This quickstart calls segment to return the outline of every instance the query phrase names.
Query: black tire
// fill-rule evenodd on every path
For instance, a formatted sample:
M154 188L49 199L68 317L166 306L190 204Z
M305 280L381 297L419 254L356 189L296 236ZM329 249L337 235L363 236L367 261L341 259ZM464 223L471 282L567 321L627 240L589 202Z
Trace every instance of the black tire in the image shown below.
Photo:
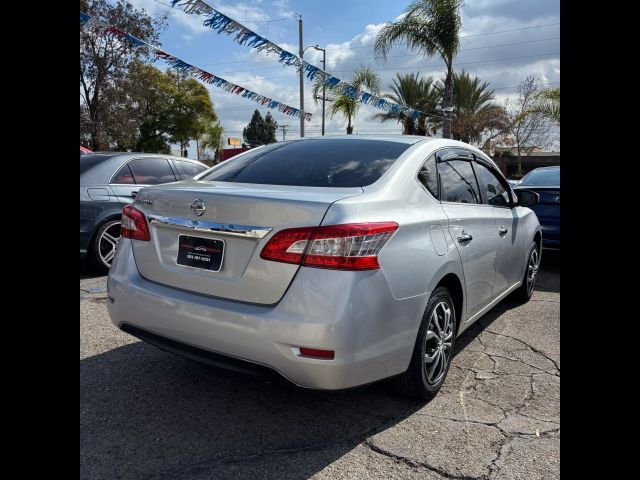
M113 219L107 221L100 225L95 234L91 244L90 255L91 262L95 269L100 273L107 274L111 263L106 261L110 257L106 249L110 246L111 242L106 238L105 234L114 239L117 231L117 239L119 239L119 232L121 221L120 219ZM115 246L113 246L113 253L115 253Z
M432 293L424 313L417 337L410 365L405 373L393 379L394 387L405 395L422 400L429 400L435 396L444 382L453 356L457 326L457 313L455 309L453 300L448 289L439 286ZM436 316L439 322L439 327L446 327L443 337L447 340L450 332L450 341L442 342L438 336L437 328L430 330L433 314L437 307ZM445 321L443 306L444 303L448 309L450 319L448 327ZM427 364L427 353L436 355L435 360ZM444 359L444 366L438 363ZM431 368L432 373L430 378L428 373ZM430 338L426 339L428 332ZM432 335L436 333L436 339Z
M513 299L519 303L527 303L531 298L535 289L535 283L540 263L541 251L535 242L533 241L527 256L527 261L523 275L521 286L513 292ZM533 273L533 279L530 278Z

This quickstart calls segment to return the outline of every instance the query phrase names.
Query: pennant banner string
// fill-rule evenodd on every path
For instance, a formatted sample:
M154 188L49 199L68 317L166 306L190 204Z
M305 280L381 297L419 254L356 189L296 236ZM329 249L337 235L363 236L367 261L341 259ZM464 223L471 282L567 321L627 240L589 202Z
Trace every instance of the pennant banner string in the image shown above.
M218 11L201 0L171 0L172 7L179 6L187 13L207 16L203 24L219 33L234 34L234 40L241 45L249 46L267 54L272 53L276 54L280 63L287 66L295 66L299 72L301 68L307 78L313 81L316 77L320 77L325 86L339 94L355 98L361 103L369 105L397 115L401 114L412 119L417 119L421 116L438 116L422 112L413 108L395 103L362 90L351 84L341 80L327 72L303 60L295 54L285 50L236 21Z
M230 93L236 94L265 106L270 109L274 109L289 116L300 117L301 113L300 109L295 108L262 95L240 86L190 64L168 53L161 49L117 28L88 15L80 11L80 23L86 28L94 29L104 35L111 36L129 44L135 48L146 46L154 52L156 58L163 60L173 68L188 74L206 83L213 85ZM304 116L305 121L311 121L312 114L305 111ZM191 11L196 12L195 6Z

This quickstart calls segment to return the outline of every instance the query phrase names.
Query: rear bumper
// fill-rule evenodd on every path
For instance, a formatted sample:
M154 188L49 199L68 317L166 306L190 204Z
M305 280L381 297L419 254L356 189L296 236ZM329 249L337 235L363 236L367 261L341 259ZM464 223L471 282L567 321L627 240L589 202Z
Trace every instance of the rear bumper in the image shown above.
M350 388L402 373L408 366L422 315L428 299L428 294L401 300L393 299L382 271L364 272L346 272L301 267L281 302L275 305L259 305L236 302L183 291L149 281L138 274L129 239L121 239L119 250L110 270L108 282L108 311L114 324L126 331L129 325L178 344L173 352L190 357L179 351L195 347L204 351L254 363L274 370L299 386L329 390ZM335 350L335 360L322 360L297 356L296 347L302 347Z

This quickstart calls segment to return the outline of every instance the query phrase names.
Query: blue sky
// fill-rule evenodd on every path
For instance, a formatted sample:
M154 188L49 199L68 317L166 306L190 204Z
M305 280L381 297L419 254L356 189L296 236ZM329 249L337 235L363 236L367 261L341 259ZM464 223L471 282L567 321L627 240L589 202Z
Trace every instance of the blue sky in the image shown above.
M298 0L204 1L208 4L289 51L298 52L297 14L303 14L305 46L316 44L327 48L327 70L347 81L359 65L370 65L379 73L384 94L396 72L407 73L418 72L440 79L445 71L439 58L428 59L401 48L393 49L386 63L373 58L373 44L376 35L385 22L395 20L410 1L368 0L336 0L306 1ZM454 62L456 70L464 69L490 83L500 102L514 95L517 84L528 75L535 75L542 86L560 86L560 25L559 0L466 0L461 9L462 23L461 48ZM298 78L294 67L282 67L275 58L236 44L231 36L221 34L202 26L203 17L185 14L178 8L170 9L170 0L130 0L137 8L143 8L153 16L169 12L168 27L161 36L162 48L183 60L259 93L299 108ZM241 137L241 132L256 108L265 116L268 109L241 97L227 93L216 87L208 86L214 105L228 136ZM381 123L371 117L379 111L369 106L362 106L355 121L355 133L400 133L401 128L394 122ZM305 122L306 136L320 135L321 110L310 98L310 82L305 79L305 110L314 113L311 122ZM287 138L299 137L299 119L272 110L275 121L287 126ZM347 121L337 116L326 120L328 133L343 133ZM321 53L309 48L304 59L321 67ZM189 156L195 156L195 145L189 149Z

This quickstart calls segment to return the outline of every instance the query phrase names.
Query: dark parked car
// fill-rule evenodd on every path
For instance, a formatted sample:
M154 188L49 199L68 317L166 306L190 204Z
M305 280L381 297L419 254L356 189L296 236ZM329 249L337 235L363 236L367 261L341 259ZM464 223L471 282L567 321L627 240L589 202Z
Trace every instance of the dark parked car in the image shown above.
M123 206L132 203L140 187L178 181L191 178L207 169L207 165L194 160L157 154L105 152L80 155L80 259L87 258L105 273L110 267L120 235L121 214Z
M542 232L543 248L550 249L560 249L560 166L538 168L528 173L516 187L514 187L514 191L523 190L528 190L533 191L539 194L539 204L529 207L536 213L542 228Z

